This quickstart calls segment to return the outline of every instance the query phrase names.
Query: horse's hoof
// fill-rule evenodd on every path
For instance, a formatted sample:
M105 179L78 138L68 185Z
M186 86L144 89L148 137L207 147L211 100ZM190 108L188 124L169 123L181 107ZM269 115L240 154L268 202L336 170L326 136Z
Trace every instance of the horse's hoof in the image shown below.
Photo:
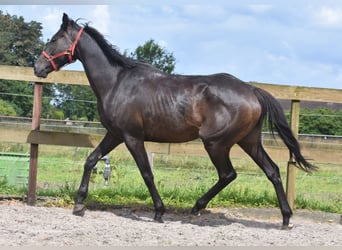
M162 218L162 214L160 214L156 213L154 218L154 222L155 221L159 223L164 223L163 219Z
M74 207L73 211L73 215L79 216L83 217L85 213L86 208L84 204L76 204Z
M290 223L289 225L282 225L281 230L291 230L293 228L293 224Z
M200 210L199 210L196 208L192 208L191 213L191 215L198 216L202 215L200 214Z

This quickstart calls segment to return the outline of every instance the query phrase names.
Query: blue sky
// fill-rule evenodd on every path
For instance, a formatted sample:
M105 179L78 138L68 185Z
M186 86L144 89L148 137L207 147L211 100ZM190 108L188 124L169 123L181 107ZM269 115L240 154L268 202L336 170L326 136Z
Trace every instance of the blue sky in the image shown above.
M111 5L91 5L95 1L59 1L59 5L18 5L24 1L9 1L1 0L2 4L17 3L17 5L0 5L1 10L12 15L23 16L27 22L33 20L43 23L43 41L49 38L59 29L63 12L67 13L72 19L84 18L84 22L88 22L106 36L107 40L118 47L122 53L126 49L132 51L139 45L152 38L169 51L174 53L176 60L175 72L182 74L208 74L220 72L227 72L245 81L254 81L268 83L342 89L342 1L323 0L319 1L290 0L286 1L229 1L225 0L187 1L176 0L172 1L151 0L141 1L108 1ZM73 65L69 65L65 69L82 69L80 63ZM31 4L44 2L32 0ZM73 4L62 5L64 2Z

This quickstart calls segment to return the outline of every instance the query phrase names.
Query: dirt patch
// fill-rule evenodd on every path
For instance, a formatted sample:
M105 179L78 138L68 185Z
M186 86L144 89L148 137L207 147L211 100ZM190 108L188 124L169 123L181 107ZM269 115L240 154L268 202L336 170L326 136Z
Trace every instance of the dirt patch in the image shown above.
M168 211L164 217L164 223L157 223L153 221L154 213L152 209L133 207L108 207L103 210L87 210L84 217L73 216L71 209L47 207L34 207L28 206L21 202L4 202L0 203L0 246L7 246L267 246L271 245L280 246L342 246L342 226L340 222L341 215L303 210L297 210L292 219L293 229L288 231L280 230L281 220L279 209L240 208L210 209L204 211L201 216L196 217L189 214L185 211Z

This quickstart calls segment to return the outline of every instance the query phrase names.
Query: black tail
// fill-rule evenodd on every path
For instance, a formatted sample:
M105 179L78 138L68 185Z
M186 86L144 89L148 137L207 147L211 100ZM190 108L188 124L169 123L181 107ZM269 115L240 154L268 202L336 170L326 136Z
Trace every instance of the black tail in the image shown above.
M290 156L294 156L294 158L299 168L307 172L317 169L317 167L308 162L302 155L301 153L299 144L292 131L287 121L282 108L279 102L269 93L262 89L258 88L254 88L254 92L259 101L261 105L263 110L262 119L267 119L268 124L272 134L274 134L274 127L277 132L288 148L290 152Z

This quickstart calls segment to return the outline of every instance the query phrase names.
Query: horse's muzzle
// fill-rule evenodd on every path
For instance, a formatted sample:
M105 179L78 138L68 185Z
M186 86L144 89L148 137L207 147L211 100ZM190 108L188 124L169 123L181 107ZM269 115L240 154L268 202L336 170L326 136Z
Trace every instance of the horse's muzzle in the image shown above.
M49 72L49 67L43 67L40 65L38 65L37 62L34 66L34 74L38 77L42 78L46 78Z

